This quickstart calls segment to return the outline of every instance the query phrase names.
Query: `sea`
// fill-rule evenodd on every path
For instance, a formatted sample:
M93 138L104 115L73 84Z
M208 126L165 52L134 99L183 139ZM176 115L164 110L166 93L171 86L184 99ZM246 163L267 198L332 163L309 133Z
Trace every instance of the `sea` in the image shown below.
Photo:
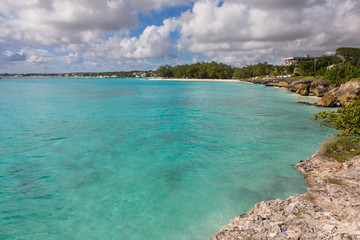
M111 239L141 240L146 239L189 240L210 238L233 218L248 211L258 202L280 198L285 199L292 195L306 192L307 184L302 176L293 165L312 156L319 148L321 142L332 131L310 120L314 115L324 109L298 104L305 99L281 89L239 82L201 82L153 81L142 79L94 78L2 78L0 82L0 240L76 239L80 240Z

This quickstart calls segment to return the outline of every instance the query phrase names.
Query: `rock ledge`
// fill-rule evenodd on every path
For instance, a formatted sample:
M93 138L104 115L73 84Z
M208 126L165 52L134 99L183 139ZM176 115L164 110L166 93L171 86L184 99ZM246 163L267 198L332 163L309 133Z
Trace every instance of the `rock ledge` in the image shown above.
M304 177L310 186L307 193L292 196L285 200L264 201L255 205L249 212L233 219L216 234L210 240L262 239L360 239L360 156L353 157L344 163L340 163L333 159L317 153L310 158L295 165Z

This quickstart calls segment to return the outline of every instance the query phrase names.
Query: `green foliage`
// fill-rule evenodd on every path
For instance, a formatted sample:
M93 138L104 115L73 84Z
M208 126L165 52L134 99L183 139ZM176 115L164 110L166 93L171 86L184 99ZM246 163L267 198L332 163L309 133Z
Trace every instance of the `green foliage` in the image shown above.
M360 48L343 47L336 49L336 55L337 55L343 59L344 59L345 62L350 64L353 65L360 65Z
M281 66L273 66L273 67L270 72L270 75L275 76L280 76L285 74L285 67ZM293 72L289 73L292 74L292 73Z
M236 68L235 67L233 76L238 79L245 79L253 77L264 76L268 75L274 70L274 66L269 64L266 62L263 63L259 63L255 65L249 65L245 67L241 68Z
M319 76L324 76L325 75L327 71L326 67L323 67L319 69L316 74Z
M328 126L340 131L337 136L344 137L348 137L358 142L360 139L360 100L357 101L337 110L336 112L321 112L315 115L315 117L311 120L319 120L321 121L319 125Z
M157 70L157 75L161 77L166 77L170 78L173 77L173 70L172 66L168 65L164 65L166 66L160 66Z
M228 79L233 78L242 79L246 79L254 77L261 77L269 75L276 76L282 75L285 73L290 74L294 73L295 65L285 66L274 66L265 62L247 66L240 68L233 67L222 63L218 63L214 62L204 62L192 64L179 65L173 67L169 65L161 66L157 69L158 76L168 78L198 78L202 79L206 78L215 79ZM318 57L315 59L302 62L298 67L298 73L295 73L295 76L324 76L325 79L331 80L332 84L340 85L342 83L347 81L352 78L360 78L360 48L350 48L344 47L342 48L338 48L335 55ZM326 69L329 65L347 63L346 65L337 66L332 69Z
M328 178L327 181L328 183L333 184L340 185L344 185L344 183L340 180L335 179L331 178Z
M206 78L215 79L228 79L232 78L233 74L233 69L231 66L221 63L217 63L213 61L209 63L205 62L201 62L189 65L187 64L183 65L179 65L172 67L168 65L160 66L157 70L158 76L168 78L191 78L208 79Z
M360 146L351 139L352 138L346 137L336 137L330 140L326 141L325 140L322 144L320 152L325 155L329 157L331 157L342 163L346 161L349 157L355 156L360 154Z
M294 73L295 65L289 65L285 67L286 73L289 74L293 74Z
M336 64L342 63L341 57L340 59L337 55L328 55L330 56L325 56L317 57L316 60L316 66L317 70L322 69L320 68L325 68L331 65Z
M307 60L309 61L305 61L301 63L298 67L298 71L299 71L301 75L306 76L308 76L315 72L314 69L315 71L315 64L314 60Z
M314 203L315 203L316 197L315 197L311 195L306 195L308 196L304 196L304 200L305 199Z
M348 81L353 78L359 78L360 76L360 66L342 65L338 65L340 66L335 66L334 68L330 69L327 70L324 75L324 78L330 80L332 84L336 85L340 85L343 83Z

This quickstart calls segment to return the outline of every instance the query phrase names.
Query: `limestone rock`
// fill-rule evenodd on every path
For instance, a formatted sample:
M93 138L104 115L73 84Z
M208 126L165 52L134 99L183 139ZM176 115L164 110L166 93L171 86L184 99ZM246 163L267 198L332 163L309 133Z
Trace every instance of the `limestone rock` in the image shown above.
M301 96L305 96L309 95L309 89L310 85L303 84L299 84L295 86L296 92L298 94L303 95Z
M294 195L283 201L279 199L271 201L265 201L257 204L246 214L234 218L215 235L210 240L259 239L355 239L360 239L360 156L355 157L342 164L332 159L318 153L310 158L299 163L295 166L303 175L311 187L306 194ZM330 178L337 179L343 183L342 185L332 184L327 180Z
M315 79L311 84L310 88L310 92L319 97L323 97L330 89L330 81L328 80Z
M356 100L360 99L360 82L356 81L349 81L349 82L342 84L339 89L335 92L337 98L340 102L342 106L345 106L351 103L356 101Z
M302 93L308 95L309 93L310 86L312 81L311 79L303 79L301 80L297 80L293 81L289 84L287 88L291 91L300 94Z
M334 89L329 92L323 97L319 100L317 104L318 106L327 107L336 107L338 102L338 100L335 94L336 89Z
M288 87L289 85L289 83L285 81L280 81L275 85L278 87Z

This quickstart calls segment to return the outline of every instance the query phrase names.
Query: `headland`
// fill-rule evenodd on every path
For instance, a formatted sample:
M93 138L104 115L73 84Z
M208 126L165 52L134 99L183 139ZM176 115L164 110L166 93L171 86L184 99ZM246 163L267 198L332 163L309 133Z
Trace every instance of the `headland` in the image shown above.
M360 98L360 81L351 81L344 83L339 86L331 85L331 81L312 77L304 78L291 78L287 77L285 78L262 78L240 79L201 79L179 78L148 78L148 80L167 81L187 81L210 82L246 82L256 84L261 84L267 86L284 88L289 91L304 96L315 96L321 98L315 105L322 107L336 107L345 106L354 101Z
M295 165L295 166L303 175L310 187L306 193L292 196L285 200L280 200L264 201L255 205L249 212L240 216L234 218L215 235L210 240L259 239L360 239L360 156L353 157L344 163L340 163L333 159L325 156L318 152L310 158Z

